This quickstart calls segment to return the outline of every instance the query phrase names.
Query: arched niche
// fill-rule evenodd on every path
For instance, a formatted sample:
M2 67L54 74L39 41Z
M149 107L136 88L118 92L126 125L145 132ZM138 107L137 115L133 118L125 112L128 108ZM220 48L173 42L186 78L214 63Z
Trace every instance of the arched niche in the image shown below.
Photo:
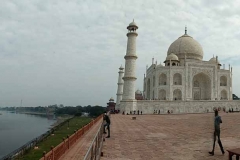
M211 81L209 77L207 77L209 76L203 73L200 73L198 74L193 77L192 84L193 88L192 86L192 96L193 100L211 100Z
M159 89L158 99L161 100L166 100L166 90L162 89L160 91Z
M159 85L166 85L167 83L167 78L166 74L162 73L161 73L159 77Z
M227 86L227 77L225 76L221 76L220 79L220 86Z
M221 100L227 100L228 99L227 92L226 90L222 90L221 93Z
M182 93L180 89L175 89L173 92L173 99L176 100L182 100Z
M153 88L155 85L155 76L153 76Z
M182 85L182 77L180 73L175 73L173 77L173 84L176 85Z

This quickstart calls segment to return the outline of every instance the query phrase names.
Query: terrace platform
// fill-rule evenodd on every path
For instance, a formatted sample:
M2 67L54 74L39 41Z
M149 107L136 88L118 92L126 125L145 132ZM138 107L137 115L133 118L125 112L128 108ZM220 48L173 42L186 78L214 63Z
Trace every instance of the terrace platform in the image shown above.
M111 138L107 139L103 144L103 156L100 160L177 160L224 160L228 159L228 154L227 149L239 148L240 144L240 113L226 113L220 112L219 114L222 118L223 123L221 125L221 140L225 151L225 155L222 155L217 142L216 143L214 156L211 156L207 153L212 150L213 140L213 126L214 113L194 114L186 114L176 115L172 114L168 115L134 115L137 120L132 120L133 115L111 114Z

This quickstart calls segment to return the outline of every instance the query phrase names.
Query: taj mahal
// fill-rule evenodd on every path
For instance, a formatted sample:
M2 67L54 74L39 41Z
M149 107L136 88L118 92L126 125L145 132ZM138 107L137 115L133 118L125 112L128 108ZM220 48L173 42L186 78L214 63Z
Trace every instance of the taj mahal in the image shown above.
M137 31L138 27L134 21L128 25L127 30L128 30L127 37L128 37L126 55L124 56L125 60L125 69L121 66L119 69L116 109L126 113L130 113L130 111L141 111L145 114L151 114L156 110L157 110L164 114L169 110L173 111L173 113L197 113L212 112L215 108L228 110L230 108L236 110L240 110L240 101L232 101L232 67L228 66L225 70L225 65L222 65L218 59L218 56L214 57L207 61L203 60L204 53L201 45L192 37L187 32L187 28L185 28L185 33L174 41L169 47L167 53L166 58L163 62L163 64L157 64L153 58L151 66L146 68L146 73L144 74L143 87L143 100L135 100L135 83L137 79L135 74L136 68L137 53L136 48L136 40L138 35Z

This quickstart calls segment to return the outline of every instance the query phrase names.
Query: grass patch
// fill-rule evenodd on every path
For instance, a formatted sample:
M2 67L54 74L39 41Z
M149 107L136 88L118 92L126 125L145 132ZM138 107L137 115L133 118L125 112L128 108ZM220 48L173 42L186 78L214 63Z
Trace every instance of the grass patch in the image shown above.
M73 134L75 130L77 130L81 128L85 125L89 123L91 120L91 118L85 117L75 117L69 121L69 126L67 121L67 123L66 123L55 131L54 130L54 134L52 137L51 135L48 137L43 141L38 144L39 149L32 149L28 151L27 152L24 156L19 158L19 160L38 160L43 156L43 152L46 151L46 153L50 151L51 150L51 146L53 146L55 147L63 141L63 137L67 137L68 134L69 136Z

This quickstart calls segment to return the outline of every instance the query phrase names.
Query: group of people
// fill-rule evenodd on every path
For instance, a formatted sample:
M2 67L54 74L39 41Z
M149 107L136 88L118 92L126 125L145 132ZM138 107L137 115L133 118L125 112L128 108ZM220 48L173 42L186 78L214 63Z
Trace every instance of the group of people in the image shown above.
M130 111L130 114L128 112L126 115L134 115L136 114L139 115L141 114L142 116L142 111L138 111L140 110L136 111ZM124 115L126 114L125 113L123 110L122 115Z

